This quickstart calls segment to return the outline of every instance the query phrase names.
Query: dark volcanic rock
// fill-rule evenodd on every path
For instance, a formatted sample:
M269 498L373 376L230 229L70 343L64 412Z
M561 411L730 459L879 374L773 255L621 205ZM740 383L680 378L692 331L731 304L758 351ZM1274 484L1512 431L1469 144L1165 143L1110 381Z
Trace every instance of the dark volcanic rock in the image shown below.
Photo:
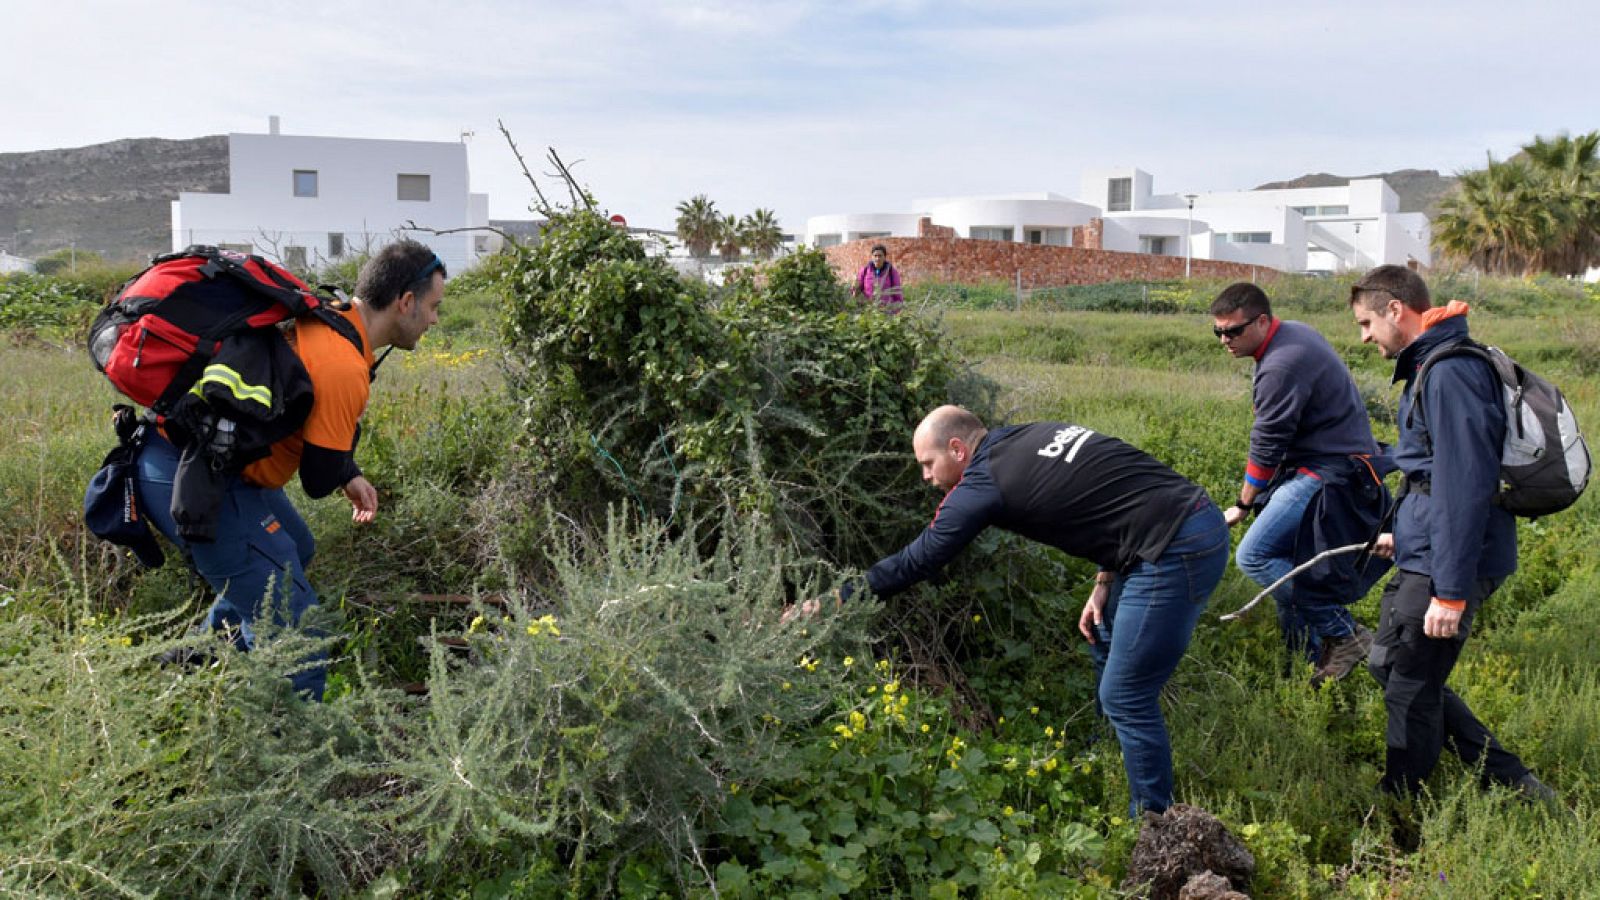
M1151 900L1175 900L1193 876L1209 872L1222 876L1235 889L1242 890L1247 887L1256 866L1250 852L1220 821L1203 809L1178 803L1161 815L1146 813L1144 826L1133 849L1124 889L1137 889L1145 885Z

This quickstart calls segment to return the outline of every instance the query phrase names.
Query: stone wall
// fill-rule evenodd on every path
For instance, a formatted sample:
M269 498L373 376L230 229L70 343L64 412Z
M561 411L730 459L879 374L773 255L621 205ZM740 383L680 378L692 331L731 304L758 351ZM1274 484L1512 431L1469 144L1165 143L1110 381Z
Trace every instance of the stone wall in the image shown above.
M1101 250L1082 246L1064 247L946 237L875 238L836 245L825 250L831 266L847 281L869 261L871 246L881 244L887 248L890 259L908 283L920 280L964 283L1001 282L1012 285L1020 278L1023 289L1122 281L1145 281L1179 279L1184 276L1185 258ZM1193 277L1256 281L1270 280L1280 274L1276 269L1239 263L1194 259L1191 264ZM1081 229L1099 238L1098 220Z

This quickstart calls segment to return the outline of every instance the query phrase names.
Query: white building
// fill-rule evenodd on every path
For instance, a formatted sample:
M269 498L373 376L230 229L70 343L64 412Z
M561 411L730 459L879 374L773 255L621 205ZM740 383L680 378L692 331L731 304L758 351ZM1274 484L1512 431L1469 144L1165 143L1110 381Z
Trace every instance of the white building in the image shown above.
M0 274L34 272L34 264L33 260L11 254L0 250Z
M1073 227L1102 219L1101 249L1229 261L1293 272L1363 270L1383 263L1431 265L1431 227L1424 213L1398 213L1398 196L1382 179L1358 179L1340 187L1156 195L1153 176L1134 167L1086 173L1077 201L1050 192L917 200L912 213L867 213L815 216L807 221L806 244L819 247L872 237L917 237L920 218L955 230L958 237L1070 246Z
M230 192L220 194L184 192L172 204L172 244L175 251L191 244L214 244L264 255L297 267L313 266L377 249L401 236L409 236L433 247L452 273L461 272L493 249L488 231L435 234L431 232L488 225L488 195L470 193L466 146L462 143L316 137L280 134L277 117L272 117L268 134L229 134Z

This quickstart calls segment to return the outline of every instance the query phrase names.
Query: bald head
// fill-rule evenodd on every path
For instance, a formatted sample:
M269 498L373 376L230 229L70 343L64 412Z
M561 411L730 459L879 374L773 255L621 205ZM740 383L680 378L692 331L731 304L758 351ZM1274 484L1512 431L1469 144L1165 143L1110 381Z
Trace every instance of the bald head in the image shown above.
M939 444L945 444L952 438L957 438L975 446L987 431L982 422L973 414L960 406L952 405L943 405L928 413L917 428L917 435L925 435Z
M982 422L969 411L954 405L945 405L935 409L922 420L913 436L913 449L924 479L942 490L949 490L957 483L976 449L988 432Z

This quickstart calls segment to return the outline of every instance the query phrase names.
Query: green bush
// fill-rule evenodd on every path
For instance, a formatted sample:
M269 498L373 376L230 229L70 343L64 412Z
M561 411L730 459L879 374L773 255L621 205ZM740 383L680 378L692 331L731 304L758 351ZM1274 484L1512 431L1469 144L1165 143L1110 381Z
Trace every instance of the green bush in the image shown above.
M647 257L641 245L592 212L556 216L538 246L516 251L509 279L511 298L505 331L513 392L531 429L524 446L539 483L560 484L567 513L581 517L623 499L665 520L706 520L708 512L727 508L767 514L796 545L858 565L876 558L890 533L904 534L917 484L907 449L911 430L922 414L960 390L962 370L929 323L912 316L893 316L849 299L818 252L794 253L715 296L701 282L681 279L662 259Z
M840 677L838 665L816 667L811 658L837 659L849 651L834 635L857 633L871 607L861 604L839 619L780 627L777 614L790 596L822 596L833 584L787 553L757 518L727 522L717 548L704 555L691 539L671 536L658 526L629 530L617 517L594 545L570 530L547 535L555 563L551 582L516 595L506 610L485 609L460 633L469 656L458 658L436 640L426 709L401 717L375 709L389 776L396 779L396 827L424 842L434 863L518 841L533 841L557 854L574 876L606 880L635 850L654 848L677 880L696 880L693 861L705 855L704 821L733 790L797 768L786 722L807 722L830 704ZM585 867L603 859L598 876Z
M724 896L840 897L882 892L898 896L955 896L978 889L986 896L1094 896L1115 884L1104 870L1108 841L1096 826L1122 832L1131 823L1104 814L1105 762L1092 752L1074 755L1058 730L1060 721L1034 705L992 734L973 734L951 721L948 705L906 686L890 662L846 659L827 663L850 673L830 715L816 725L794 772L740 788L723 807L718 835L734 856L717 867L718 888Z

